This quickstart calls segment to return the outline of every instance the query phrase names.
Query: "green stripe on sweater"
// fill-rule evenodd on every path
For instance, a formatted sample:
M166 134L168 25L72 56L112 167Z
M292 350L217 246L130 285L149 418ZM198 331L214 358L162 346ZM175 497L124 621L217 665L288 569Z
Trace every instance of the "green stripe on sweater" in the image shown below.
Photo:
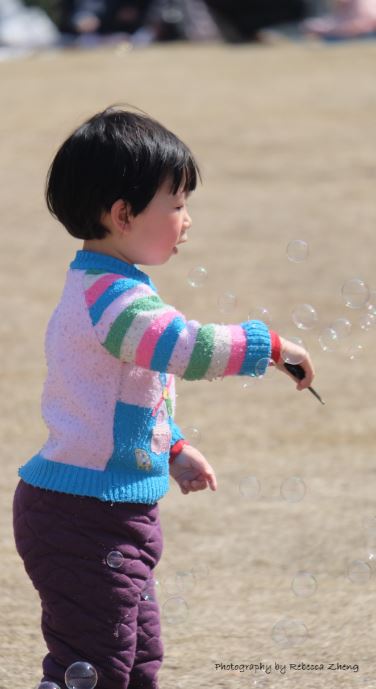
M137 299L123 311L118 316L111 327L103 344L109 352L118 358L120 358L121 346L126 333L135 318L142 312L153 310L159 307L164 307L164 304L158 296L152 296L150 297L144 297Z
M184 379L189 380L203 379L210 365L214 349L215 329L214 324L208 324L200 328L198 332L195 345L187 368L183 376Z

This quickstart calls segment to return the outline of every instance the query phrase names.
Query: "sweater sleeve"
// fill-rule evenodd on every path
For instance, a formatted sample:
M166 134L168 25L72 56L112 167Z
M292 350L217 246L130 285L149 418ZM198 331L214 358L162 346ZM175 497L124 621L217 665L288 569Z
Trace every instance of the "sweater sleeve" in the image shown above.
M233 375L262 375L268 366L272 352L272 337L266 325L262 321L253 320L234 325L202 324L194 320L187 320L184 315L173 307L164 303L152 287L133 279L118 277L111 279L99 275L93 280L93 275L85 289L85 296L90 318L99 340L108 352L121 360L147 369L174 374L185 380L213 379Z

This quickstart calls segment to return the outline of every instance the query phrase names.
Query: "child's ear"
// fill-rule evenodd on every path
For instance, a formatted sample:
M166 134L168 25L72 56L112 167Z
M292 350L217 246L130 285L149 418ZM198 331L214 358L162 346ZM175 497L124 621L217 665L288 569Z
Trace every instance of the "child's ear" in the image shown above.
M119 199L112 205L110 213L113 224L118 230L123 231L130 229L130 222L131 212L129 204L121 199Z

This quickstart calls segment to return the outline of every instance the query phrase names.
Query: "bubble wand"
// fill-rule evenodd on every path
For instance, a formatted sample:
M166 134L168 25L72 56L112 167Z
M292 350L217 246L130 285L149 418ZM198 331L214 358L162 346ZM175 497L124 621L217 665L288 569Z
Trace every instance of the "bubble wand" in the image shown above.
M284 363L284 366L296 379L301 380L305 378L305 373L303 367L297 364ZM309 385L308 389L319 401L323 405L325 405L325 402L316 391L316 390Z

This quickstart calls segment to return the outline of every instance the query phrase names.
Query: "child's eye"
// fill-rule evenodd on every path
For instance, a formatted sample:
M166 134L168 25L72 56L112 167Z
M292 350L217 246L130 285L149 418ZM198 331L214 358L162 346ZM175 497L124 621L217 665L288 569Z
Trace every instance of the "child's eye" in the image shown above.
M177 206L176 209L177 210L181 210L185 207L182 205L181 206Z

